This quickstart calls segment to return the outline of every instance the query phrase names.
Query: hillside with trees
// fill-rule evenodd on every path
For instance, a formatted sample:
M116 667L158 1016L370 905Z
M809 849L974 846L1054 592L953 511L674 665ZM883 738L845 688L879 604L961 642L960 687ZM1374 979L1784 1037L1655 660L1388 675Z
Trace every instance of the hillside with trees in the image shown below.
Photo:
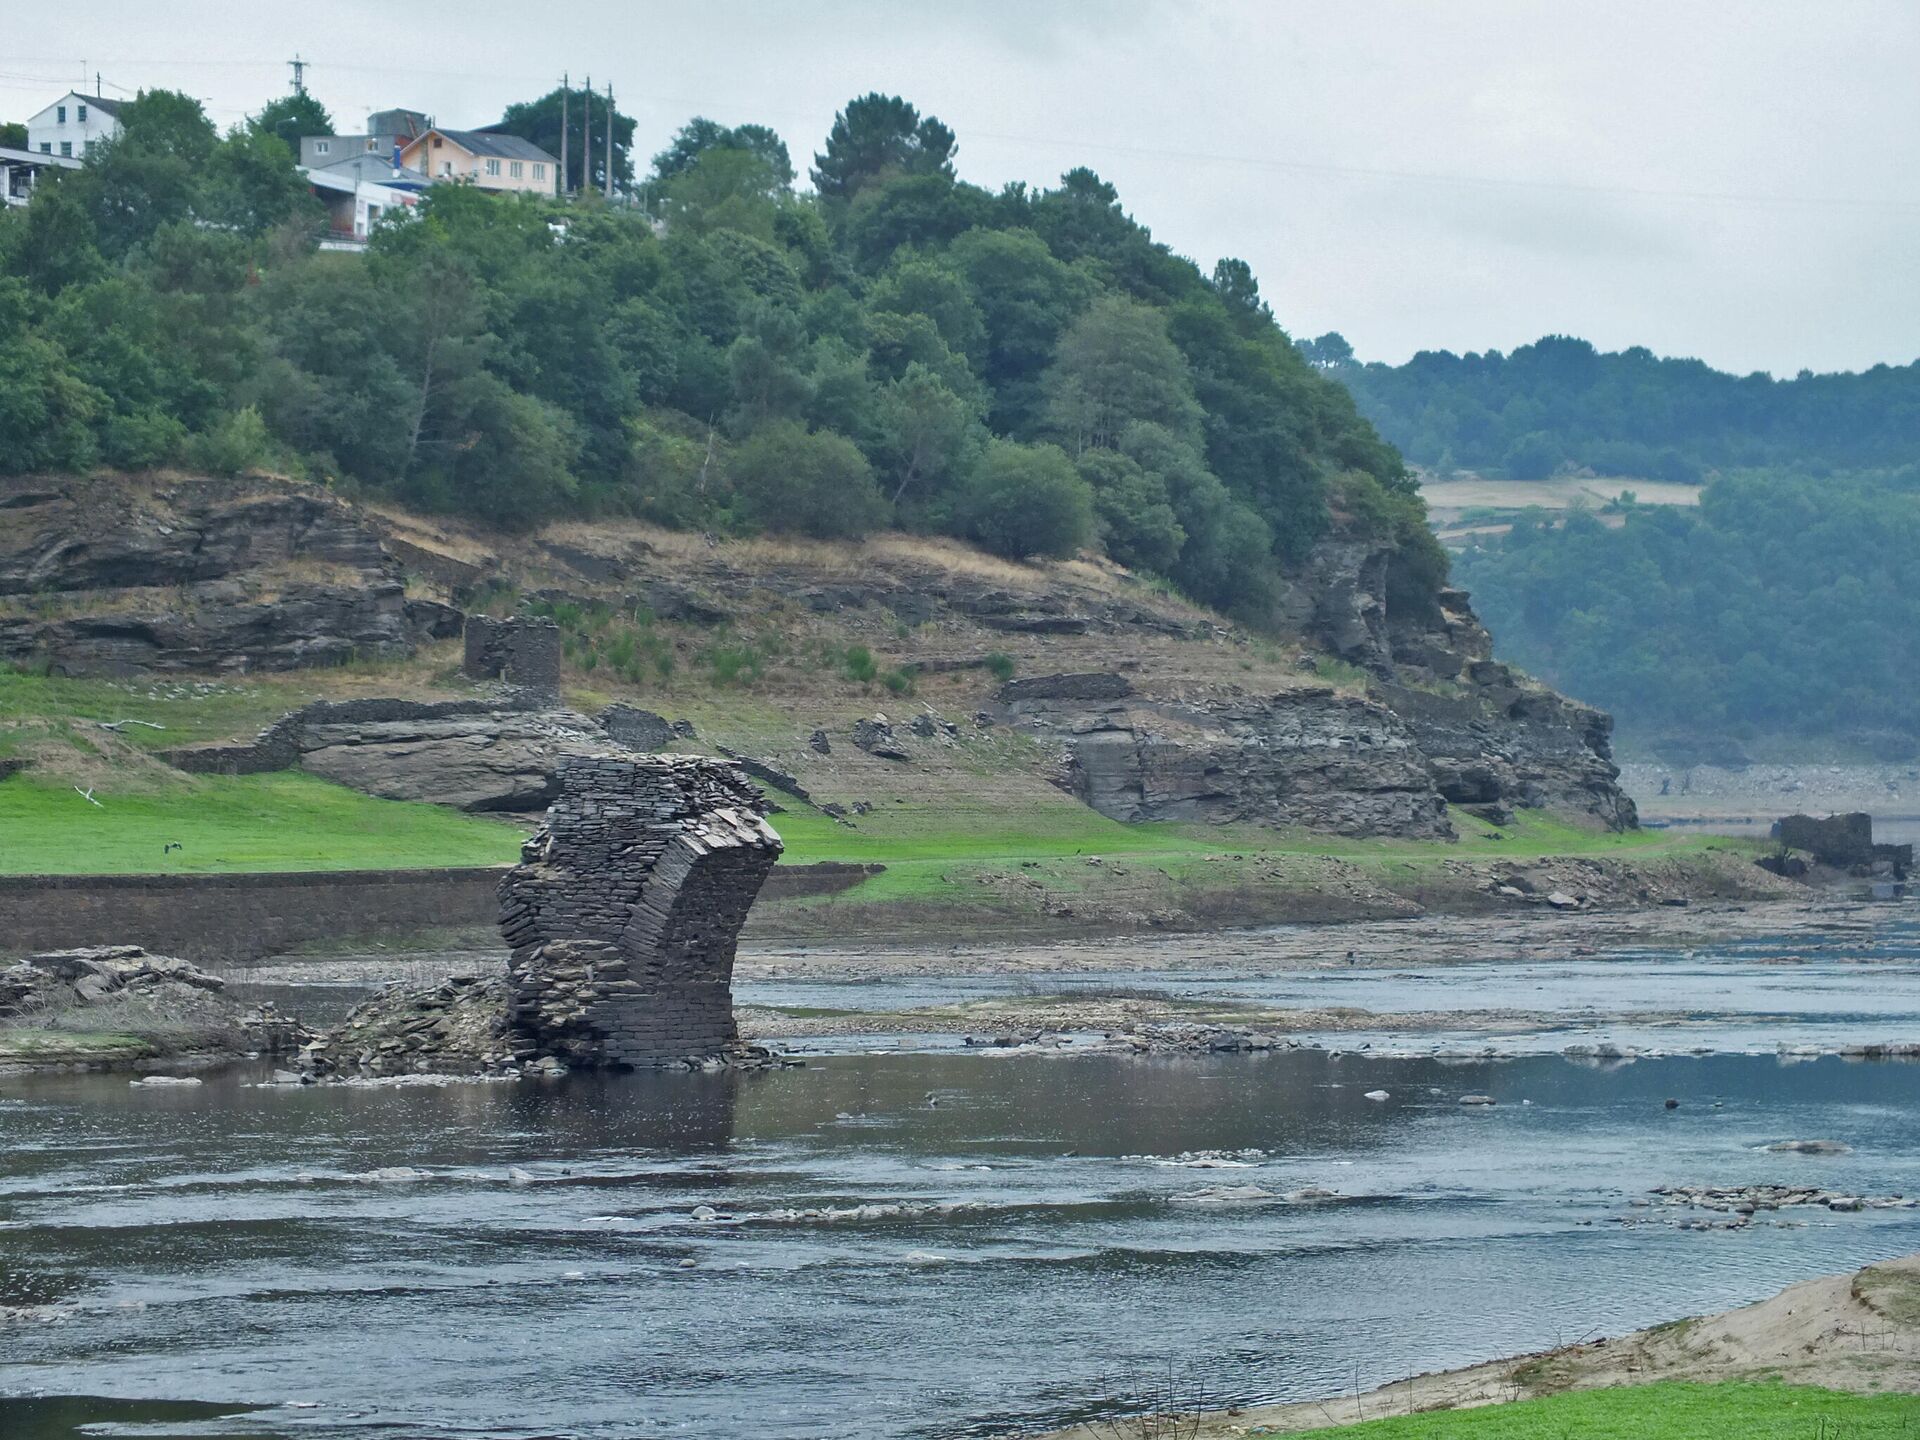
M1521 522L1507 537L1456 558L1457 571L1512 657L1555 685L1614 711L1631 738L1698 733L1742 739L1789 737L1835 742L1887 760L1920 754L1920 593L1914 585L1914 557L1920 553L1920 466L1899 470L1819 479L1769 472L1720 478L1705 488L1699 509L1628 506L1618 529L1592 514Z
M1416 465L1442 472L1463 469L1515 479L1541 479L1562 468L1693 483L1718 470L1783 467L1814 475L1911 463L1920 426L1920 359L1904 366L1878 365L1861 373L1735 376L1695 360L1657 357L1643 346L1605 354L1583 339L1552 335L1504 354L1422 351L1401 366L1359 362L1337 332L1300 346L1317 367L1345 382L1365 416Z
M260 466L509 528L562 516L627 515L726 535L767 531L850 538L888 527L961 536L1011 558L1092 548L1257 623L1284 568L1336 525L1388 541L1399 595L1430 596L1446 571L1409 473L1339 385L1306 362L1274 321L1246 264L1229 258L1207 272L1158 243L1090 169L1071 170L1054 189L985 189L955 178L953 132L900 99L869 94L838 115L801 194L785 143L767 127L692 120L622 203L495 197L458 184L432 187L415 217L382 225L365 254L316 253L317 214L287 146L304 121L281 106L223 137L191 98L155 90L125 107L122 134L0 221L0 471L193 466L226 473ZM553 96L508 110L507 128L542 138ZM624 175L631 123L620 116L616 172Z

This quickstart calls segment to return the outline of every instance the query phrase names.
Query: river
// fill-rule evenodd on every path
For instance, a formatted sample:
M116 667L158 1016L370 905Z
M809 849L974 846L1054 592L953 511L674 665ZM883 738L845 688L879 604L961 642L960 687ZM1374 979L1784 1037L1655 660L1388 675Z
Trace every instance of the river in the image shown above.
M1920 1065L1750 1051L1765 1014L1790 1038L1919 1039L1914 930L1905 925L1840 935L1811 968L1766 969L1767 994L1684 1037L1707 1052L1602 1064L1523 1045L1506 1059L1314 1049L1190 1059L968 1054L939 1042L823 1042L803 1069L748 1075L645 1075L401 1088L263 1087L249 1068L180 1088L131 1087L123 1075L52 1076L0 1082L0 1328L0 1395L123 1398L140 1435L573 1437L990 1435L1046 1428L1099 1412L1155 1376L1208 1403L1310 1397L1758 1298L1794 1280L1920 1249L1920 1209L1787 1210L1735 1231L1690 1228L1703 1213L1647 1202L1653 1186L1805 1181L1864 1196L1920 1195ZM1452 977L1457 1003L1613 989L1681 1010L1760 957L1639 949L1594 961L1542 961ZM1371 1003L1438 984L1416 969L1325 978ZM51 1413L110 1417L107 1406L0 1403L0 1434L32 1436ZM1766 1149L1796 1137L1844 1141L1851 1153L1818 1157ZM161 1400L232 1405L230 1419L166 1409Z

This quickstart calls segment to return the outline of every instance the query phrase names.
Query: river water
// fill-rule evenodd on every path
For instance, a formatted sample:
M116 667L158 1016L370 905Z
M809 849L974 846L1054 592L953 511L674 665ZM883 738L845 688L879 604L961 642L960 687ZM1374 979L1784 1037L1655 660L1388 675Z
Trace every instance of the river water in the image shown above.
M802 1070L370 1089L257 1087L251 1070L212 1076L201 1087L149 1088L101 1074L0 1081L0 1307L0 1396L117 1397L140 1404L0 1400L0 1435L67 1435L51 1415L161 1422L93 1433L289 1436L982 1436L1044 1428L1100 1412L1151 1376L1208 1403L1311 1397L1759 1298L1794 1280L1920 1249L1920 1210L1788 1211L1739 1231L1681 1228L1698 1213L1642 1204L1653 1186L1805 1181L1864 1196L1920 1195L1920 1064L1744 1052L1759 1021L1738 1015L1688 1034L1717 1052L1605 1064L1536 1052L1496 1060L1311 1050L1191 1059L967 1054L939 1048L818 1054ZM1840 938L1818 977L1767 969L1775 988L1751 1006L1793 1033L1919 1040L1911 929ZM1544 962L1454 978L1458 1004L1482 1009L1489 995L1648 991L1663 1009L1727 986L1702 954L1640 951L1606 963ZM1815 1157L1766 1149L1793 1137L1840 1140L1851 1153ZM1328 982L1433 991L1414 970ZM158 1404L209 1401L242 1410L224 1421Z

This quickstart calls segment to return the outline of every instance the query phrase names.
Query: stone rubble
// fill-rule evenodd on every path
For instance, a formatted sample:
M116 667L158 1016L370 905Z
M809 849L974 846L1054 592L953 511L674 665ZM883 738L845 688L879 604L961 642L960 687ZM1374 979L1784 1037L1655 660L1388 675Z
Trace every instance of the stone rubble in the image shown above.
M88 1027L152 1037L160 1058L173 1048L195 1053L255 1051L272 1055L292 1054L312 1038L312 1033L269 1003L248 1009L224 996L225 980L181 959L150 953L138 945L80 948L36 954L0 967L0 1020L27 1023L54 1020L78 1010L95 1012Z

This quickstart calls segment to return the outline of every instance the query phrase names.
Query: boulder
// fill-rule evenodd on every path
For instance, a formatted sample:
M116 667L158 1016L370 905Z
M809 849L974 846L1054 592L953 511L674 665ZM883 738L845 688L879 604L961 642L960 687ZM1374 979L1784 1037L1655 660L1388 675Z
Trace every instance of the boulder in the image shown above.
M623 703L614 703L599 711L594 718L599 727L621 744L642 752L658 751L668 748L675 737L674 727L666 718L654 712Z

